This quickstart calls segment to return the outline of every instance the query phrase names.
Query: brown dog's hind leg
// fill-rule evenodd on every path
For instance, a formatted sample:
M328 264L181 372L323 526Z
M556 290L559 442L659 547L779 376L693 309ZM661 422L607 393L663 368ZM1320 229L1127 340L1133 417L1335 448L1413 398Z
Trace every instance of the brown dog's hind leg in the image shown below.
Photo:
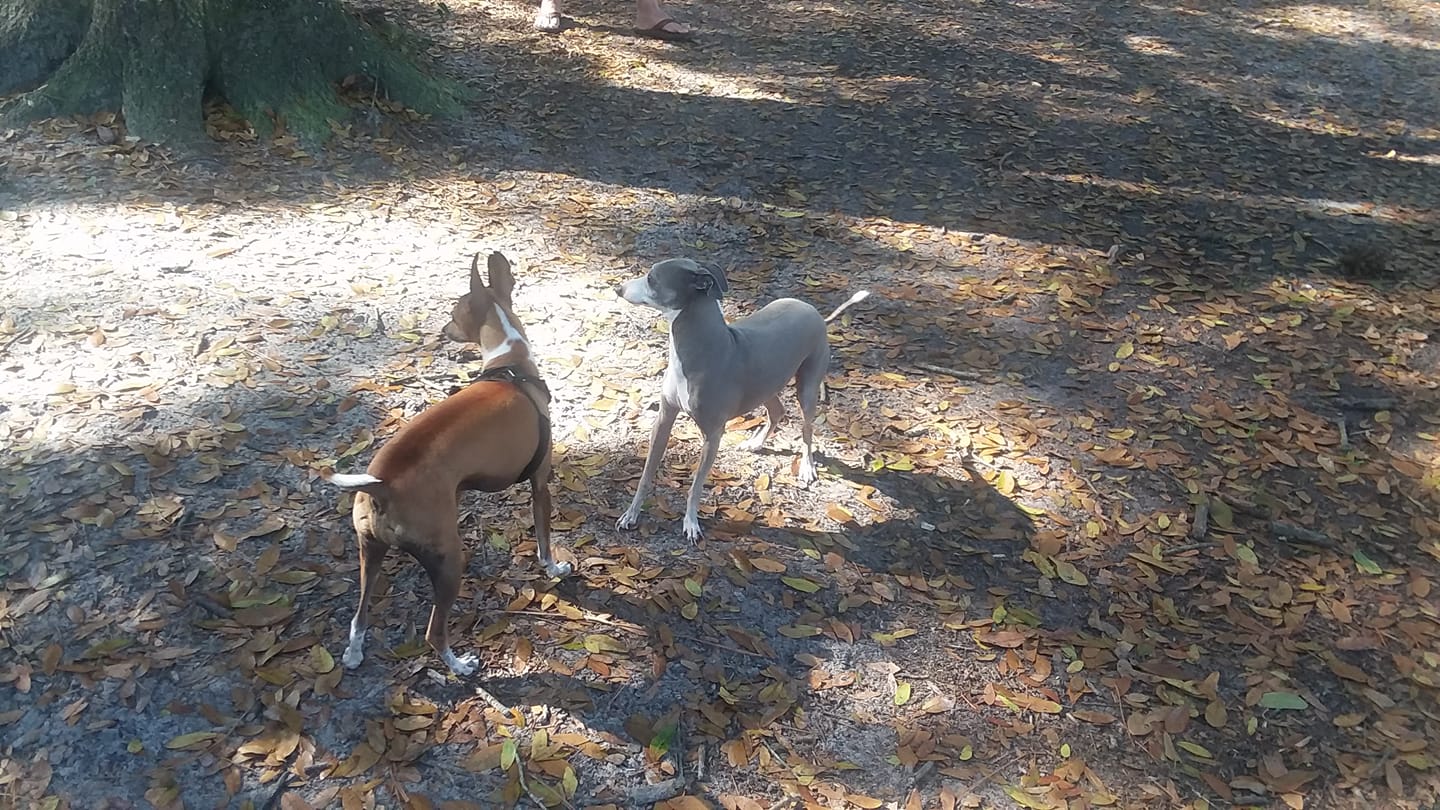
M551 464L548 456L531 478L533 523L537 544L537 555L547 574L553 577L563 577L572 572L571 563L555 561L552 553L550 537L551 498L549 488L549 482L551 478Z
M382 567L388 548L386 544L378 539L363 523L357 530L360 569L359 576L359 602L351 623L348 645L343 656L345 668L353 669L362 664L364 640L368 625L369 604L372 597L375 584Z
M478 665L478 657L473 653L457 658L451 650L448 639L448 620L451 609L458 596L464 564L461 541L457 533L452 528L449 534L434 545L414 545L401 547L424 567L431 581L434 602L426 633L426 641L456 675L465 676L472 674Z

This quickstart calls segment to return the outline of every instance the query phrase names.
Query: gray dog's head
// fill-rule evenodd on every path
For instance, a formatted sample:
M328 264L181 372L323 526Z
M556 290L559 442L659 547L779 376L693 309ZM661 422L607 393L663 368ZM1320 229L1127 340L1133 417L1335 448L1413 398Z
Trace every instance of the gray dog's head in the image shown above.
M684 258L673 258L654 264L645 276L616 286L616 294L633 304L650 306L672 317L696 300L719 301L728 290L728 284L722 271L703 268L694 261Z

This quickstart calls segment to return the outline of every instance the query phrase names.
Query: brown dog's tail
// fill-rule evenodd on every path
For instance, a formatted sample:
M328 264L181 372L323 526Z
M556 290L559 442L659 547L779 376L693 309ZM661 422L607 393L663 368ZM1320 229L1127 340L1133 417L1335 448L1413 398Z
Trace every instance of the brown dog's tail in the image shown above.
M362 491L372 495L378 495L385 491L386 485L382 480L368 474L332 474L327 479L330 483L346 491Z
M861 290L853 295L845 302L835 309L825 320L827 324L835 319L851 306L867 298L870 294L868 290Z

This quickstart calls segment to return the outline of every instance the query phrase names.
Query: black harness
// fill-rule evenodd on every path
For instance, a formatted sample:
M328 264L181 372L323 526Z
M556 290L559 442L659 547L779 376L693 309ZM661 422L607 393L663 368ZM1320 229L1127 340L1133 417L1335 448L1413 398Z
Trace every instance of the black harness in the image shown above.
M536 400L527 384L539 389L544 395L546 402L550 402L551 394L545 382L538 377L524 374L509 365L485 370L471 377L467 385L482 381L493 381L508 382L520 390L536 409L539 425L539 441L534 455L515 482L520 483L530 479L543 461L551 445L551 425L540 402Z

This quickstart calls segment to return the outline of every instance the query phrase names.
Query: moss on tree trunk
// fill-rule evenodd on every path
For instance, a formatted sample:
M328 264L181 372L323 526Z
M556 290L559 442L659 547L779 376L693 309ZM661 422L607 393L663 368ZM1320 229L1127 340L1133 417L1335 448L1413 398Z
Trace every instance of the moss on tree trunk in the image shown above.
M348 75L369 76L388 98L424 113L443 114L457 110L463 88L449 80L425 74L412 58L387 44L335 0L0 0L0 93L30 90L0 108L0 120L11 125L41 118L118 109L124 114L128 132L145 140L183 142L203 137L202 99L208 91L225 98L264 135L276 120L309 142L325 139L331 122L347 114L334 85Z

